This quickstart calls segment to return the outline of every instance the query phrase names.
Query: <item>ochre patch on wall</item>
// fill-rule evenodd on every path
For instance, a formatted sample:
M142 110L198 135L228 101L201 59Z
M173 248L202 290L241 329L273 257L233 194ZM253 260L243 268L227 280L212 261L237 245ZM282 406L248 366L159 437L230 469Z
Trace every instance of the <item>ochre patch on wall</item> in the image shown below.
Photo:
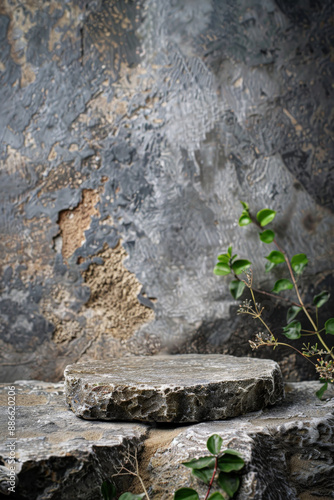
M139 303L137 296L141 289L141 285L133 274L124 267L123 262L127 255L120 242L114 249L105 246L103 250L99 255L104 261L104 265L91 264L87 270L82 274L86 285L91 289L91 295L86 307L94 311L95 331L101 334L111 334L114 338L121 339L126 339L132 336L135 331L142 325L154 319L154 314L153 310Z
M84 232L90 227L91 221L91 217L95 215L98 216L99 212L95 207L99 200L99 193L94 190L82 190L82 200L74 210L64 210L59 213L59 218L58 222L62 239L62 254L64 259L66 260L73 254L76 249L81 247L84 241Z
M65 343L79 337L82 331L82 327L78 321L74 318L72 306L75 300L71 295L64 285L64 283L59 283L53 285L53 286L49 293L43 296L40 303L40 310L44 317L54 325L54 331L52 337L53 342L57 344Z

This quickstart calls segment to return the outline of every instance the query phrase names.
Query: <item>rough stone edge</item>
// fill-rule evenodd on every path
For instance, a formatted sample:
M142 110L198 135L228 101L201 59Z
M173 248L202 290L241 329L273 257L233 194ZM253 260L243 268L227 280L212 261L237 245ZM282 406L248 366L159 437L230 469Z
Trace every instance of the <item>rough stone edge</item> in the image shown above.
M309 394L313 393L315 402L315 391L320 387L316 381L285 384L292 392L293 396L288 403L286 401L280 406L244 415L233 421L220 421L199 423L185 428L171 441L168 447L158 449L147 464L151 475L151 500L170 500L170 489L174 491L182 486L195 488L203 498L208 490L203 483L192 476L190 470L183 467L182 462L208 454L206 447L206 439L215 432L223 438L224 448L233 448L238 450L245 460L245 468L242 474L241 488L234 499L239 500L293 500L322 498L330 500L334 491L334 462L323 474L325 480L327 475L328 486L326 496L318 489L319 496L314 496L306 490L302 491L295 474L289 477L292 456L308 448L308 452L312 453L314 447L314 456L309 456L309 469L312 469L312 458L322 458L318 449L329 449L334 458L334 387L329 391L324 401L319 402L320 416L303 415L300 411L300 406L295 404L295 400L305 396L305 406L310 403ZM202 438L196 441L196 433L202 434ZM303 442L299 448L293 440ZM168 477L168 468L172 468L172 472ZM312 484L312 470L309 475ZM176 451L174 456L172 452L173 446ZM317 493L317 485L312 489ZM313 410L318 403L313 403ZM301 498L300 494L309 495ZM159 480L153 479L155 474ZM282 409L282 416L278 415ZM236 424L238 419L239 429Z
M252 411L257 411L280 402L284 399L284 385L280 368L276 362L269 360L273 365L271 377L267 376L262 378L257 381L245 379L236 382L237 388L236 398L242 399L243 389L248 387L251 382L252 387L247 396L248 405L246 410L236 411L237 404L222 407L217 418L217 413L213 414L217 407L211 408L209 412L205 406L202 412L197 409L197 414L187 415L187 418L181 418L182 411L177 412L174 417L168 417L167 410L168 405L164 402L159 409L148 418L138 412L134 417L133 411L129 411L125 403L127 401L132 405L137 396L138 389L130 386L127 390L127 400L123 400L121 405L112 405L112 397L120 399L122 395L123 387L115 390L115 385L111 383L106 386L88 382L89 390L88 397L83 394L82 379L68 373L73 364L65 368L65 391L67 403L77 417L92 420L119 421L136 421L145 423L179 423L183 424L217 420L236 417ZM199 389L195 386L187 388L190 397L194 401L187 406L195 410L198 408L194 403L197 399ZM208 383L205 396L200 396L209 398L216 383ZM100 403L97 394L105 390L105 400L102 407L98 408ZM142 390L147 399L151 398L152 388L143 388ZM217 403L224 395L224 383L216 396ZM262 398L257 398L257 392L263 383L266 389L261 394ZM172 392L165 396L160 392L165 399L171 398ZM165 408L164 414L160 412L161 408ZM111 411L115 412L114 417L110 416ZM225 414L232 409L228 415ZM88 391L88 387L83 390ZM137 408L141 408L140 403ZM274 390L278 387L278 391Z
M35 435L28 439L32 444L37 442L37 451L41 450L40 456L30 458L24 449L19 457L16 456L16 479L18 483L15 494L7 495L3 494L4 485L2 476L5 471L0 469L0 499L5 498L32 500L57 500L61 499L72 500L79 498L83 500L96 500L101 497L101 484L106 479L112 479L116 486L118 491L128 491L129 478L125 476L112 477L123 467L132 468L133 461L131 457L140 452L148 434L148 427L141 424L133 424L133 432L123 428L132 424L118 423L111 423L111 436L103 443L103 439L97 441L91 440L84 442L84 446L70 442L74 439L64 440L64 448L51 453L49 448L43 449L44 438ZM55 401L51 418L59 412L58 418L61 418L61 413L65 412L71 414L68 410L64 397L59 395L63 392L64 383L52 383L36 380L22 380L13 382L0 384L0 388L4 389L11 386L26 386L30 394L39 395L43 392L47 395L50 386L53 390L52 394L62 401ZM0 464L8 465L8 456L3 445L0 455ZM33 481L44 484L36 493L31 494L31 485ZM28 406L16 404L16 421L19 427L21 409ZM77 430L79 439L84 430L83 425L89 430L89 422L82 421L81 428ZM20 450L20 441L28 438L15 437L15 443L16 451ZM41 407L50 405L51 396ZM114 426L118 426L115 437L113 434ZM1 423L6 425L6 414ZM6 443L10 439L4 436ZM6 408L6 405L1 405L0 408ZM70 443L69 450L65 446ZM77 431L73 428L72 433ZM49 417L45 411L45 416Z

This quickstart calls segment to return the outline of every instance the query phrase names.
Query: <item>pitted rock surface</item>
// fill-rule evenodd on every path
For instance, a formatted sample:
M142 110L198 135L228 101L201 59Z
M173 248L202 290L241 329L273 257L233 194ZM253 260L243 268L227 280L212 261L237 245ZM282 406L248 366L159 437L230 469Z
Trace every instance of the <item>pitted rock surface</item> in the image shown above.
M9 497L1 495L7 493L0 488L0 498L10 498L23 500L78 500L96 500L101 498L101 484L106 479L113 479L118 490L127 489L128 478L122 476L112 477L123 465L129 467L129 455L140 449L148 428L141 424L125 423L89 422L75 418L68 410L65 400L63 383L55 384L38 381L21 381L0 385L0 465L10 468L10 444L15 442L15 471L18 478L18 488ZM16 436L10 436L8 429L8 391L10 386L14 386L16 395Z
M218 433L223 439L224 447L234 448L241 452L246 464L241 476L241 485L237 500L309 500L319 498L329 500L333 498L334 484L334 392L326 393L323 402L316 399L315 392L319 387L318 382L306 382L289 385L286 389L286 398L275 406L229 420L202 423L186 426L147 426L140 424L88 421L76 418L66 407L64 393L64 384L54 384L32 380L13 383L16 393L16 471L18 482L15 495L5 496L0 488L0 498L26 500L102 500L100 489L103 479L109 478L115 482L119 496L126 491L141 493L143 488L130 483L129 476L113 476L123 464L132 471L134 464L128 452L134 455L138 449L140 474L149 490L151 500L170 500L175 490L185 486L194 487L203 499L206 490L202 483L191 475L190 470L182 465L183 461L206 454L206 441L211 434ZM8 465L9 444L14 440L8 436L8 385L2 384L0 388L0 456L1 474Z
M240 500L318 500L333 500L334 484L334 387L327 391L321 402L315 395L320 386L317 381L287 384L285 388L286 394L284 401L272 407L227 421L206 422L179 429L178 435L173 437L166 445L160 447L151 457L142 473L144 480L150 483L150 499L155 500L170 500L171 493L182 487L191 487L198 491L200 498L204 498L207 488L202 481L195 478L181 462L207 455L206 443L209 436L215 433L223 438L223 448L233 448L240 452L246 465L241 474L241 485L236 498Z
M88 419L141 421L146 422L177 422L182 423L224 419L240 415L272 405L283 398L283 383L279 367L274 361L218 355L194 355L128 357L121 359L114 359L108 362L91 362L67 366L65 373L65 386L67 402L76 415Z

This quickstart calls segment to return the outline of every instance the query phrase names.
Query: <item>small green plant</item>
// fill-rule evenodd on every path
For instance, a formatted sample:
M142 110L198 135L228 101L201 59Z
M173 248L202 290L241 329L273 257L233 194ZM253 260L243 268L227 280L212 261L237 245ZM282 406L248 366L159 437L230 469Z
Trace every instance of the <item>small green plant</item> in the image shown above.
M308 262L307 256L303 253L296 254L290 260L287 254L278 243L273 229L262 229L273 221L276 215L275 211L267 208L260 210L255 217L251 213L247 203L241 202L243 210L238 222L240 227L253 224L260 230L259 237L264 244L273 244L277 247L266 256L265 272L269 272L275 267L285 263L290 277L277 280L270 293L253 287L253 275L250 261L245 259L237 259L237 255L233 255L232 246L228 248L227 252L218 256L218 261L214 269L214 274L221 276L226 276L230 274L235 278L229 285L230 291L234 299L239 299L246 288L250 291L251 299L246 299L239 307L238 314L246 314L262 323L264 331L257 333L254 339L249 342L252 349L257 349L262 346L271 346L275 349L279 344L293 349L313 364L323 386L316 393L320 399L330 384L334 384L334 356L333 347L329 349L323 335L334 335L334 318L330 318L319 326L318 310L328 301L330 295L326 290L314 296L312 306L305 305L299 288L299 280ZM264 308L256 301L254 293L258 293L288 302L290 306L287 312L287 324L283 328L282 334L291 341L304 337L313 337L317 341L313 343L304 343L301 351L289 344L280 341L274 335L263 317ZM296 320L297 316L302 310L311 326L309 330L303 330L300 321ZM294 290L297 300L293 301L277 294L287 290ZM241 273L245 273L245 279L240 278ZM317 356L316 362L310 359Z
M207 448L211 455L201 457L197 459L193 459L188 462L183 462L183 465L192 469L192 474L203 481L209 487L203 500L223 500L227 498L233 498L234 494L238 491L240 484L240 480L237 473L244 467L244 461L241 456L236 450L230 449L221 450L223 442L222 438L218 434L214 434L207 439ZM174 495L174 500L200 500L199 494L194 489L185 487L176 491ZM216 491L210 495L215 479L223 493Z
M209 486L204 500L223 500L232 498L239 488L240 484L238 473L244 466L244 461L241 456L236 450L228 449L221 451L223 440L218 434L212 434L207 441L207 445L210 455L182 463L187 467L191 468L194 476L200 479ZM126 475L131 475L138 478L144 491L142 494L135 494L128 492L122 494L118 500L140 500L144 498L150 500L149 496L139 472L139 467L137 458L137 454L131 456L129 452L128 457L133 466L133 470L127 468L123 466L115 476ZM199 500L199 495L194 489L188 488L181 488L174 493L174 500ZM114 500L118 497L115 485L108 480L105 480L101 487L101 492L104 500ZM224 493L215 492L209 497L215 479Z

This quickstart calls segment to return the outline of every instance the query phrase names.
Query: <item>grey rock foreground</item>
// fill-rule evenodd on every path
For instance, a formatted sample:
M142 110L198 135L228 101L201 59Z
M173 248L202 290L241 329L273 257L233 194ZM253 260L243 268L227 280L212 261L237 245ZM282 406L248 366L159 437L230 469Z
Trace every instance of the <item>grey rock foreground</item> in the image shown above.
M282 377L278 364L273 361L250 358L239 358L222 355L194 355L187 355L140 357L128 357L121 359L114 359L109 362L91 362L67 366L65 373L65 386L67 403L78 417L89 419L138 421L146 422L189 423L230 418L274 404L282 399L284 394Z
M320 388L318 382L302 382L286 385L286 400L274 407L226 421L202 423L184 428L169 443L165 444L152 455L146 468L146 477L150 485L150 498L158 500L171 500L171 493L179 488L186 486L195 488L200 493L200 498L204 498L207 490L180 462L207 454L206 443L209 436L216 433L222 436L225 448L233 448L240 451L246 463L242 476L241 487L235 500L319 500L330 500L334 498L334 390L329 395L327 401L319 401L314 393ZM145 445L148 450L150 438Z
M65 401L63 383L55 384L37 381L23 381L0 385L0 465L9 466L10 443L14 443L16 458L15 471L19 480L15 495L11 493L9 497L0 496L0 498L13 498L35 500L95 500L102 498L100 491L103 480L111 477L124 465L129 464L129 453L132 454L141 447L147 433L147 427L140 424L95 422L88 422L77 418L69 411ZM9 435L7 406L9 386L15 386L16 400L16 433L15 437ZM121 476L114 479L120 490L125 489L129 478Z
M213 432L221 435L225 446L237 449L242 453L246 463L237 500L332 500L334 489L334 393L327 400L319 402L314 393L320 386L315 381L287 385L285 400L270 408L233 419L178 427L91 421L76 418L67 408L64 396L64 385L33 381L22 381L9 384L16 387L16 471L18 478L16 493L9 496L0 495L0 499L11 498L21 500L102 500L100 486L104 478L110 478L123 465L130 467L129 452L133 455L138 448L140 472L148 489L151 500L171 500L176 489L185 486L191 486L204 493L201 483L191 476L190 470L181 465L182 461L203 455L206 441ZM7 404L8 386L1 384L0 392L0 465L8 466L8 444L14 439L8 436L8 421ZM128 476L114 476L119 494L127 491L136 491Z

